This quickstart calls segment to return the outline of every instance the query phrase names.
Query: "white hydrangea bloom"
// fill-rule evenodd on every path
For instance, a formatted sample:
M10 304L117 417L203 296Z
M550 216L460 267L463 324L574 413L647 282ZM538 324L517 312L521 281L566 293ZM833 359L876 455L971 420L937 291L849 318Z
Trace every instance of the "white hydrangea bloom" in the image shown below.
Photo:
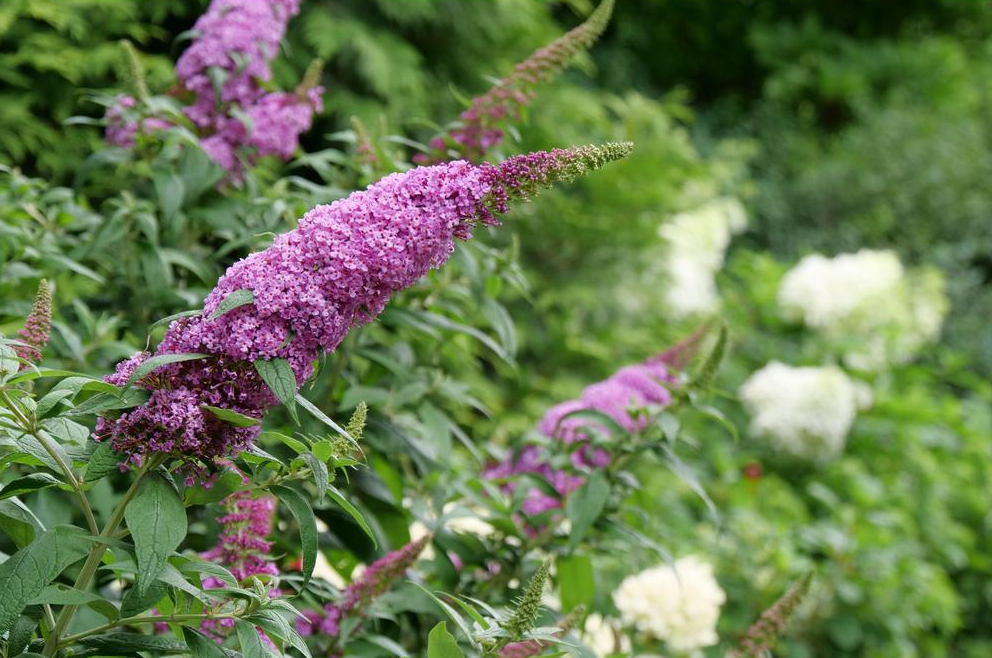
M591 613L586 619L581 636L586 645L600 658L604 658L615 653L628 654L631 650L631 641L626 635L621 634L613 620L608 619L597 613Z
M941 272L929 270L907 274L895 253L891 251L865 250L829 258L816 254L806 256L784 276L779 289L778 302L784 318L802 323L821 332L843 349L845 361L849 366L866 370L876 370L891 362L900 362L910 359L925 345L937 339L948 307Z
M725 253L732 236L746 229L747 219L743 207L737 199L721 196L691 211L676 214L666 223L659 228L659 234L668 244L666 271L668 277L667 304L671 312L678 317L709 312L717 306L718 298L714 277L723 265Z
M691 653L703 647L715 645L718 641L716 626L726 595L714 577L712 566L697 556L685 556L671 565L661 565L627 577L612 595L624 623L634 626L639 631L664 641L671 650L678 653Z
M846 438L858 410L871 405L871 394L866 385L853 382L842 370L834 366L814 367L793 367L774 361L751 375L743 384L739 393L751 416L751 433L766 438L775 449L794 456L815 461L824 461L836 455L843 449Z

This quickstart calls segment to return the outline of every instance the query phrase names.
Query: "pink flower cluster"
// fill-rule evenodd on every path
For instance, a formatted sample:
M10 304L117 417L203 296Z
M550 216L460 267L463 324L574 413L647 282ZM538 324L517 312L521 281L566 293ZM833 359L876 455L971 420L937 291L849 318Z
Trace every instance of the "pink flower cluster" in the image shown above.
M207 12L194 24L194 41L177 62L176 73L182 87L193 94L193 102L183 110L202 135L201 146L210 157L234 177L238 176L246 163L270 154L288 161L299 146L299 136L310 128L315 113L322 111L322 88L310 79L293 93L268 91L261 85L272 79L270 64L277 54L289 20L299 12L299 0L212 0ZM125 148L132 148L139 123L135 115L136 100L122 95L107 112L106 142ZM172 125L166 120L150 117L142 120L141 125L145 131L161 130Z
M137 100L128 95L118 95L115 104L107 109L105 116L107 123L105 138L108 144L129 150L134 147L139 128L139 119L137 115ZM173 124L168 121L154 117L147 117L140 120L141 129L144 133L149 133L170 128Z
M308 636L316 634L323 635L333 638L339 634L341 621L349 615L360 611L388 590L406 574L430 539L428 535L387 554L367 567L362 575L345 588L339 601L335 603L326 605L322 611L307 610L303 613L306 619L297 619L296 626L301 635Z
M230 495L222 502L228 513L217 520L222 526L217 546L201 554L202 558L225 566L239 582L257 575L276 576L279 572L277 566L267 558L273 544L265 538L271 533L276 502L272 496L254 497L250 490ZM223 587L223 582L213 577L206 577L203 581L204 588Z
M218 537L218 544L212 549L201 554L201 558L225 566L238 581L242 582L253 576L276 576L279 572L277 567L267 556L273 544L265 538L271 533L276 501L272 496L254 497L250 490L230 495L222 502L228 513L217 520L223 527ZM206 619L201 624L201 630L220 643L234 625L235 619ZM203 577L203 588L208 589L226 586L221 580L211 576ZM274 646L262 630L258 629L260 637L270 646ZM271 588L270 596L277 597L282 594L277 588Z
M137 383L153 392L148 402L114 419L100 419L96 434L138 464L147 452L165 452L210 465L216 457L231 456L249 447L260 428L234 426L215 417L204 405L229 409L259 419L276 400L251 363L260 359L287 359L295 374L297 387L309 377L320 351L333 351L351 328L376 318L392 295L446 261L454 247L453 238L468 238L475 223L497 225L495 214L507 212L510 199L528 197L542 187L572 178L628 154L630 144L608 144L602 147L588 146L517 156L497 165L487 163L478 166L459 161L389 175L365 190L307 212L295 229L278 237L270 247L231 265L206 300L203 314L173 321L155 355L201 353L207 357L164 365ZM251 291L253 301L210 319L223 300L237 291ZM147 355L138 355L120 364L108 381L123 385Z
M608 466L612 460L610 454L602 448L592 446L590 432L609 434L608 428L589 418L569 415L584 411L594 411L606 415L626 432L635 433L646 427L648 419L643 410L650 407L663 407L671 402L670 386L676 382L671 369L674 364L670 352L665 352L642 363L624 367L604 381L588 386L578 399L564 402L549 409L536 428L542 435L562 441L571 451L572 469L557 469L552 466L546 449L533 445L525 446L516 457L489 467L485 472L486 478L503 481L505 490L512 492L516 486L513 477L525 474L536 475L547 481L557 494L553 495L537 487L530 487L522 504L522 512L532 516L562 507L563 498L586 482L582 472Z
M50 291L47 280L42 279L39 284L35 300L31 311L25 321L25 325L19 332L20 340L28 345L15 345L14 350L20 358L30 361L38 361L41 356L41 351L48 343L51 331L52 309L52 303ZM21 369L27 368L27 364L22 364Z
M449 160L448 149L452 148L462 157L474 162L482 161L489 150L502 142L504 134L499 125L505 121L519 121L523 109L536 95L534 88L556 76L575 55L589 48L605 30L612 12L615 0L604 0L585 22L537 51L514 67L513 71L484 94L473 99L469 107L460 114L460 125L444 136L435 137L429 144L431 152L414 155L414 163L427 164Z
M269 81L272 77L270 64L277 54L290 18L299 12L299 0L212 0L206 12L196 22L193 28L194 38L190 47L182 54L176 65L177 77L186 89L196 94L196 102L185 111L198 127L210 126L215 117L215 108L226 103L234 103L246 108L259 100L265 93L257 81ZM215 83L219 81L219 97L215 90Z
M203 150L233 175L240 173L243 163L238 153L242 147L248 147L247 155L252 158L274 155L288 161L297 148L299 135L309 129L315 112L321 111L323 89L317 86L291 93L266 91L259 83L271 80L270 62L275 58L290 18L299 12L299 0L213 0L205 14L198 19L193 29L196 35L192 44L177 61L176 70L180 83L195 96L193 104L184 109L185 113L206 136L202 141Z

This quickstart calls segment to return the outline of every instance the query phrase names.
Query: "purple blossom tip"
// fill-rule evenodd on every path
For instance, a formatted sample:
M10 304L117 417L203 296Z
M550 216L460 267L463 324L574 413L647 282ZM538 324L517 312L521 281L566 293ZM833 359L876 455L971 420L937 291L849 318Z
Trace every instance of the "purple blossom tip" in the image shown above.
M432 143L432 152L418 158L422 164L440 162L448 159L446 152L449 143L465 158L475 162L481 161L488 151L502 142L504 131L497 127L502 121L519 119L522 110L535 95L534 88L556 76L574 56L590 47L605 30L613 10L615 0L603 0L585 22L535 52L514 67L513 71L484 94L473 99L469 107L460 115L461 125L450 132L447 140L439 139L440 144Z
M32 309L25 321L24 327L19 331L19 335L24 345L15 345L14 349L21 358L30 361L38 361L41 356L41 351L48 343L51 331L52 313L52 303L50 289L47 280L42 279L39 283ZM22 369L27 367L25 363L21 365Z

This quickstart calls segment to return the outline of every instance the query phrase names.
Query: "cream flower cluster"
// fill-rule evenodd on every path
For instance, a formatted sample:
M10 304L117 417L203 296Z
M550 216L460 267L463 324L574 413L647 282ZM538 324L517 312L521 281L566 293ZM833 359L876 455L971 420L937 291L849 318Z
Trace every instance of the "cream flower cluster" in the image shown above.
M751 416L751 433L767 438L773 448L793 456L819 462L830 459L843 449L847 435L859 409L871 405L871 394L867 386L854 382L837 366L809 367L793 367L774 361L751 375L740 388L740 396Z
M615 622L597 613L592 613L587 616L581 636L583 640L598 658L604 658L616 653L629 654L631 650L631 644L630 639L619 631Z
M626 578L613 594L614 603L620 612L622 621L641 632L666 642L668 648L675 653L690 653L718 642L716 627L721 607L726 599L725 593L716 580L710 564L695 556L685 556L671 565L659 565Z
M923 346L937 339L948 306L941 272L928 270L907 273L894 252L865 250L829 258L816 254L806 256L784 276L779 289L778 301L782 316L816 330L841 347L847 365L864 370L877 370L889 363L899 363L913 358Z
M722 197L710 201L693 210L677 214L659 228L659 235L668 244L668 253L665 267L669 285L666 295L666 301L671 313L680 318L713 310L718 304L718 295L714 277L722 266L726 250L732 237L745 229L747 224L746 213L737 198Z

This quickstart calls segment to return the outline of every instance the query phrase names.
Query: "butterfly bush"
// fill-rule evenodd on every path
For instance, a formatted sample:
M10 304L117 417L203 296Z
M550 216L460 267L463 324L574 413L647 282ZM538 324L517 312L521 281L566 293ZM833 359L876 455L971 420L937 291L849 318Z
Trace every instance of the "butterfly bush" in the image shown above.
M297 389L311 374L320 351L332 352L351 328L375 319L393 294L445 262L454 248L454 238L469 239L475 224L498 225L496 215L508 212L511 199L524 199L557 181L568 180L626 155L632 147L626 142L533 153L514 157L499 164L472 165L464 160L393 174L364 190L306 213L297 228L276 238L273 245L232 265L208 296L201 314L173 321L154 355L203 354L201 358L161 366L137 383L152 392L148 402L113 419L99 419L95 435L139 465L150 452L166 453L209 465L215 458L234 455L250 447L260 430L258 426L239 427L219 419L207 407L218 407L259 419L277 400L251 363L260 360L285 359L292 369ZM119 364L108 381L122 386L150 355L141 353ZM252 302L212 317L229 294L249 290Z
M651 637L665 642L668 649L680 654L691 653L719 642L716 627L722 606L726 600L726 595L714 576L712 566L697 556L686 556L669 565L660 565L626 577L612 595L624 623Z
M816 462L829 460L843 450L847 435L860 408L870 406L871 394L866 385L854 382L837 366L809 367L793 367L774 361L751 375L740 388L740 397L751 416L751 431L755 436L764 437L772 449L791 456Z
M154 117L141 118L137 116L138 110L138 103L134 97L122 94L117 96L113 104L107 110L105 116L107 123L105 135L106 142L111 145L126 149L134 148L140 125L142 132L149 133L170 128L174 125L166 120Z
M571 454L572 467L578 470L604 468L610 464L611 456L606 450L590 444L590 429L605 433L608 429L586 417L575 416L576 412L591 411L605 414L625 431L631 433L643 430L649 419L642 411L648 407L664 407L672 401L669 387L677 382L674 369L684 356L679 350L673 350L658 355L638 364L626 366L604 381L588 386L577 399L561 403L548 410L537 426L538 432L546 437L558 440L569 446L578 446ZM546 449L536 445L528 445L516 456L487 468L485 477L496 480L511 480L502 486L509 492L516 490L515 476L527 474L539 476L549 483L557 495L546 493L538 487L531 487L525 496L521 511L531 516L562 507L562 499L585 483L585 477L572 471L553 467Z
M52 319L52 303L50 290L47 280L42 279L39 284L35 300L31 311L25 321L24 327L19 331L19 336L23 344L14 344L16 355L27 361L36 361L40 359L42 350L47 344L50 336ZM27 364L21 364L20 369L26 368Z
M255 497L251 491L243 491L224 499L224 506L229 512L216 520L223 526L218 536L218 544L213 548L201 554L204 559L224 565L238 581L243 581L254 576L277 576L279 572L275 564L267 556L273 544L265 538L271 533L276 502L273 497L265 495ZM204 588L223 587L223 582L216 578L209 576L203 580Z
M949 305L945 295L943 275L937 270L906 271L895 252L863 249L855 253L840 254L830 259L817 253L806 256L782 278L778 293L778 302L781 314L785 319L800 322L813 329L841 348L847 366L870 371L882 369L890 363L901 363L914 358L924 346L937 340Z
M338 636L341 622L350 615L358 613L387 591L407 573L430 540L431 536L427 535L387 554L367 567L360 576L344 589L338 602L328 604L320 611L309 610L303 612L305 619L297 619L296 626L301 635L308 636L317 634L334 638Z
M201 135L201 148L219 165L228 171L232 179L237 179L246 165L261 157L273 155L283 160L289 160L299 146L299 136L310 128L314 115L322 110L323 88L316 84L317 75L309 73L294 93L267 90L272 77L271 63L277 54L289 20L299 12L299 0L214 0L194 25L192 42L176 63L176 74L181 86L194 100L182 110ZM133 148L139 125L146 132L173 127L171 122L155 117L140 119L135 116L137 103L133 97L120 95L106 113L106 141L115 146Z
M540 49L515 66L512 72L484 94L473 99L470 105L460 116L460 125L449 132L447 137L436 137L430 142L431 152L414 155L414 162L421 164L437 163L450 159L446 150L451 146L461 157L476 162L481 161L489 150L502 143L504 132L499 126L506 121L519 121L524 107L536 96L535 88L556 76L573 57L589 48L605 30L613 10L614 0L604 0L584 23Z
M201 558L226 567L240 583L255 576L266 582L279 574L278 568L268 555L273 543L266 538L271 533L276 505L275 497L267 495L256 496L250 491L244 491L227 497L222 503L228 512L216 520L222 525L215 547L201 554ZM205 619L201 624L201 629L216 640L221 642L234 626L234 618ZM204 588L209 589L227 586L221 579L207 575L202 582ZM276 588L271 588L269 596L278 597L282 593ZM261 638L271 644L263 632L259 631Z

